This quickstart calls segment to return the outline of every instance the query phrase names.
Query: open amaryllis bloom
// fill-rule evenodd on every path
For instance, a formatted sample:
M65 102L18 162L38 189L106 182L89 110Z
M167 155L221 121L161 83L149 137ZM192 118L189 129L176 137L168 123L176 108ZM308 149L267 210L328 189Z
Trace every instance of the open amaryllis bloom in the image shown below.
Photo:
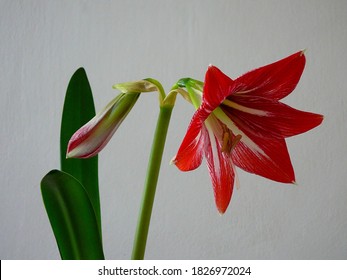
M297 110L279 102L294 90L302 74L305 64L305 58L304 53L300 51L279 61L251 71L234 80L227 76L214 66L209 66L206 73L202 96L201 104L192 119L182 143L172 162L182 171L187 171L195 169L201 164L203 156L205 156L213 186L215 201L219 212L224 213L228 206L232 195L235 178L235 165L246 171L283 183L295 183L295 176L286 145L285 138L305 132L319 125L323 119L322 115Z

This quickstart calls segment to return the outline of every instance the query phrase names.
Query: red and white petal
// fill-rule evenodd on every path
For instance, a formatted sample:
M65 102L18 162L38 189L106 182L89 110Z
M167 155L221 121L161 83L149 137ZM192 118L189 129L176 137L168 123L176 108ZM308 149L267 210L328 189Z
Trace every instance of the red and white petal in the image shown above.
M284 138L303 133L319 125L323 119L322 115L312 113L298 110L291 107L276 100L271 100L257 97L253 97L246 95L248 96L234 96L235 106L232 108L228 106L222 105L223 110L237 125L242 130L250 134L267 138Z
M295 177L294 172L288 152L286 144L284 139L261 139L251 138L252 145L248 145L247 141L240 141L238 145L233 149L232 157L234 164L246 171L276 181L286 183L295 183Z
M235 165L243 169L248 172L262 176L278 182L291 183L295 182L295 177L293 169L284 139L268 138L256 136L248 133L237 126L221 109L220 111L215 112L218 118L232 131L234 135L240 135L241 137L240 141L234 148L232 152L232 159Z
M251 71L241 76L235 80L239 91L235 94L246 94L279 100L291 93L295 88L299 81L305 66L305 58L304 53L300 51L283 59L273 63Z
M230 152L223 152L223 135L225 132L226 127L212 114L205 122L205 128L209 137L206 139L205 150L205 155L214 192L215 202L218 210L221 214L225 212L230 202L233 190L235 174Z
M206 134L206 130L203 130L203 120L200 119L199 111L196 111L187 130L186 134L176 155L171 162L177 166L181 171L188 171L193 170L200 166L203 158L205 144L205 140L207 136Z
M209 131L209 137L207 141L205 151L205 155L209 172L213 187L215 202L218 210L222 215L226 210L231 200L234 184L234 178L235 176L231 158L230 153L222 153L219 141L213 133L214 132Z
M234 88L234 81L217 68L217 67L210 65L206 73L205 78L203 92L202 100L202 104L203 108L211 113L212 111L222 103L225 98L231 94Z

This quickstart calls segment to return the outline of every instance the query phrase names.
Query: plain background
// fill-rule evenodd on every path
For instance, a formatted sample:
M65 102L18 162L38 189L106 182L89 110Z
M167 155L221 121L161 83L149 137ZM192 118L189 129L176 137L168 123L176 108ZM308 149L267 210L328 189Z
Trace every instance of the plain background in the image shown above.
M275 61L302 49L306 49L307 63L302 79L294 92L283 101L289 105L299 109L324 114L325 120L321 126L305 134L290 138L287 142L296 174L298 185L281 184L238 170L241 188L235 191L230 205L225 215L219 215L214 204L212 189L205 162L195 172L183 173L168 164L179 146L195 108L179 97L173 112L153 213L146 254L147 259L347 259L347 175L346 116L347 94L346 90L347 70L347 0L229 1L139 1L0 0L0 94L1 134L0 255L0 259L59 259L59 254L42 201L39 186L41 178L51 169L59 168L59 134L62 108L67 84L74 71L82 65L86 70L93 90L97 111L104 107L117 93L111 86L116 83L151 77L159 79L167 90L181 77L191 77L202 80L208 65L212 63L234 78L252 69ZM158 110L157 93L148 93L143 95L111 141L99 157L102 212L105 254L107 259L129 259L130 255L148 157Z

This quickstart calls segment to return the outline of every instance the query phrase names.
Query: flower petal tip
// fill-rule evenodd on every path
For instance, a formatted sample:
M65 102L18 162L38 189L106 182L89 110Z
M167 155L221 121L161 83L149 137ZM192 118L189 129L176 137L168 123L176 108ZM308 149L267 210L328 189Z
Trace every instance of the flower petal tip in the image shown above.
M177 159L176 161L176 156L170 160L169 164L172 165L176 165Z
M69 148L69 145L68 145L65 158L67 159L71 158L71 152Z
M70 150L68 149L66 153L66 159L75 158L76 156L76 154L72 151L74 150Z
M228 208L230 203L230 200L227 201L229 202L224 201L224 202L221 201L217 202L216 200L216 206L219 213L219 215L222 215L220 216L224 215Z

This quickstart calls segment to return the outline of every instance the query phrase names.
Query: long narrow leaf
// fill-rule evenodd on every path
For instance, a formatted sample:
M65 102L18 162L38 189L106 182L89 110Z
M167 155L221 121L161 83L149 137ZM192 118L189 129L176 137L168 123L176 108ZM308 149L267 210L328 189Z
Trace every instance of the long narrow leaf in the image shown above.
M104 259L102 244L101 238L93 206L83 186L73 177L66 173L56 170L52 170L41 180L41 190L44 203L59 249L60 253L62 259Z
M88 159L66 159L67 144L73 133L95 116L95 111L92 93L90 85L85 71L83 68L79 68L72 76L67 89L64 105L62 118L60 140L61 162L61 170L72 175L81 182L88 194L95 211L99 229L101 235L101 224L100 203L98 181L98 156Z

